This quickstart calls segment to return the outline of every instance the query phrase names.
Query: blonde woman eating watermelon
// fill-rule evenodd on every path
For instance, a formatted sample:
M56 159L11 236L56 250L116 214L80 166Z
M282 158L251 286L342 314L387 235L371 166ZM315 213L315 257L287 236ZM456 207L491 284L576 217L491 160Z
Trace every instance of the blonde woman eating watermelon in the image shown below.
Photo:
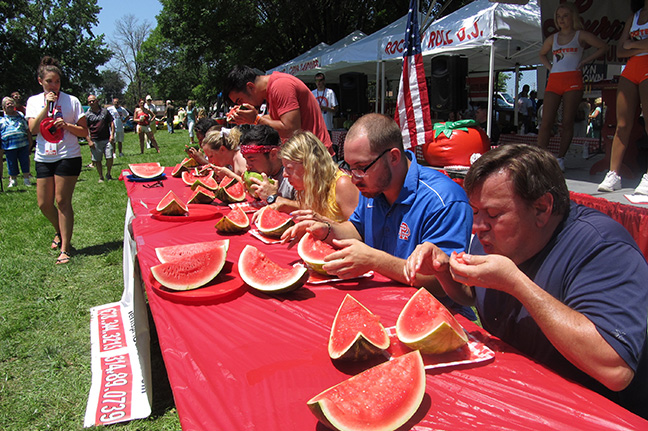
M282 145L279 155L284 168L283 176L289 181L296 191L296 198L301 210L292 212L296 217L295 222L308 218L317 218L322 217L337 222L348 220L358 204L359 192L349 176L340 171L322 142L312 132L299 132Z
M233 128L226 136L222 131L214 130L209 130L206 134L201 144L203 150L208 161L213 167L215 173L218 178L228 176L236 179L242 182L242 176L246 170L247 164L245 159L240 152L239 142L241 131L237 128Z

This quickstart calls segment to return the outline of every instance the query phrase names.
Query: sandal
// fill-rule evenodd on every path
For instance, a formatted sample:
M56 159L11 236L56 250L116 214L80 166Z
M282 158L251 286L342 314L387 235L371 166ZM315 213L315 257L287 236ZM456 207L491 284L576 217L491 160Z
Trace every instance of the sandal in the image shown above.
M61 251L61 253L59 257L56 261L56 262L57 265L62 264L66 264L70 262L71 256L68 252L64 251Z
M51 249L56 249L60 247L61 245L61 238L60 233L57 232L55 235L54 239L52 240Z

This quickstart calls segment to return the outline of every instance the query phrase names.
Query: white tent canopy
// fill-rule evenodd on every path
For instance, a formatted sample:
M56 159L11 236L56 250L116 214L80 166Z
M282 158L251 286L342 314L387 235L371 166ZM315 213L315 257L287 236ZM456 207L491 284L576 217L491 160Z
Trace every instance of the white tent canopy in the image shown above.
M277 71L291 74L296 76L300 76L307 74L314 76L316 72L311 74L307 73L311 70L318 69L321 65L321 60L322 56L329 52L336 51L356 42L366 37L366 34L361 31L356 30L333 44L329 45L323 42L295 58L281 65L267 71L268 74Z

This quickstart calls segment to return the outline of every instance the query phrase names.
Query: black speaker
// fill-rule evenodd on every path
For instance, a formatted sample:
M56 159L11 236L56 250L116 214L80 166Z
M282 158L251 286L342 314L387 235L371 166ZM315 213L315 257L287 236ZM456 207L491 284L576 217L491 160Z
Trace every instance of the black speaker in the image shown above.
M367 77L365 74L356 72L352 72L348 73L342 74L339 77L339 98L340 112L344 114L348 113L361 114L368 112L367 84Z
M430 106L433 111L446 112L464 110L467 106L467 99L466 78L468 71L468 59L455 55L442 55L432 58L431 63L431 83L429 87L429 92Z

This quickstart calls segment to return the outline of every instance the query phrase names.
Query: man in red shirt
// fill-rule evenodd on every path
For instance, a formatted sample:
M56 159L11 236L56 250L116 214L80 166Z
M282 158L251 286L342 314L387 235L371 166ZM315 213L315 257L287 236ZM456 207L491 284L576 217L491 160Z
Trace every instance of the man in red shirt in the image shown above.
M319 104L307 86L300 79L288 74L275 72L270 75L260 75L252 68L245 66L236 66L227 76L224 93L236 106L228 115L228 121L238 124L262 124L270 126L278 132L282 141L288 140L298 130L310 131L318 137L333 155L332 142L324 121ZM260 116L257 110L265 100L268 105L268 115Z

